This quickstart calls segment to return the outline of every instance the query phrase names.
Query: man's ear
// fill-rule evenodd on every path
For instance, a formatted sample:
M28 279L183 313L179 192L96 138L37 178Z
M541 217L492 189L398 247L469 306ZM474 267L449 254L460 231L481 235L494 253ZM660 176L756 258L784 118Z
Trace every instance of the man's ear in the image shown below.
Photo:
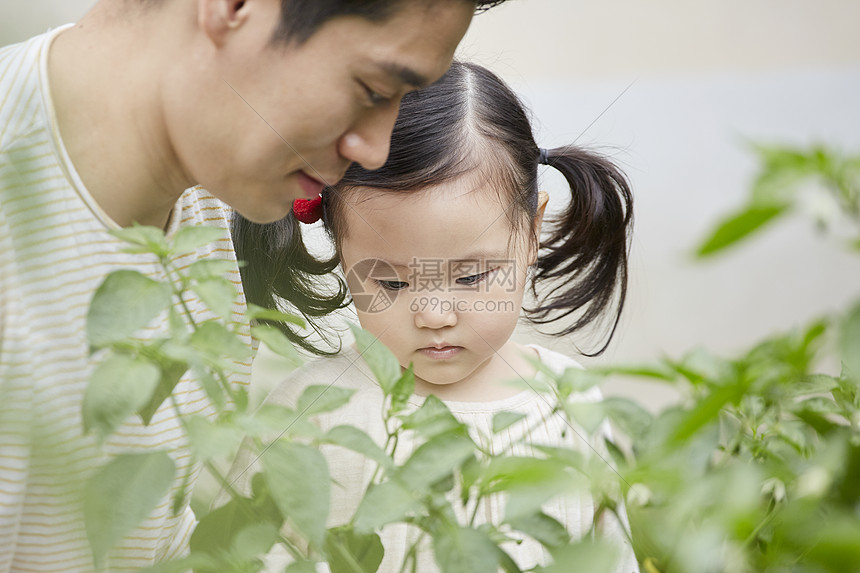
M249 11L244 0L198 0L198 25L217 47L223 45L228 35L242 24L247 19Z
M535 244L534 244L530 253L529 265L534 264L537 260L538 254L543 220L545 212L549 199L549 194L543 191L539 191L538 198L538 203L536 213L533 221L532 236L536 238Z

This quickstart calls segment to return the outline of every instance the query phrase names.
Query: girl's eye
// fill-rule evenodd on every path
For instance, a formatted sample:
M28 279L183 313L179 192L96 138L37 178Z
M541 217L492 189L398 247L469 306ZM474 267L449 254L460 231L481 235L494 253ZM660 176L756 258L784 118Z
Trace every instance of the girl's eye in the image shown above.
M379 284L383 289L387 290L396 291L404 289L408 287L409 283L401 281L383 280L376 280L377 284Z
M490 274L497 269L492 269L481 273L477 274L459 278L454 281L458 284L468 286L477 284L486 279Z

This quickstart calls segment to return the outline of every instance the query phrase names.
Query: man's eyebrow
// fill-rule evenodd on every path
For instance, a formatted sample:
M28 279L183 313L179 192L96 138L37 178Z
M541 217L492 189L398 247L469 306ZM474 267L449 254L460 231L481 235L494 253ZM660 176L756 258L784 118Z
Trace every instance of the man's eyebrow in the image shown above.
M381 69L387 74L396 78L402 82L414 88L419 89L427 86L431 83L429 79L409 67L394 63L387 62L380 65Z

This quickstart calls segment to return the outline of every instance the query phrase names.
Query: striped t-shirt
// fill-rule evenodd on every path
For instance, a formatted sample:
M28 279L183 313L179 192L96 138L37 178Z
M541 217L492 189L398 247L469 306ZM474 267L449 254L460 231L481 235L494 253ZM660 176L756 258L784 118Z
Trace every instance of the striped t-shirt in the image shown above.
M47 51L58 30L0 50L0 572L92 571L93 565L81 511L80 490L87 477L117 453L167 450L176 462L176 479L169 493L143 523L110 553L107 570L134 570L183 553L195 520L188 506L174 517L170 501L189 471L195 478L200 466L193 464L180 424L167 400L146 427L133 415L100 447L92 434L84 435L81 411L83 395L94 367L85 334L85 319L93 293L108 273L118 269L135 269L153 278L164 278L154 256L123 253L124 244L107 232L118 227L97 205L81 183L58 134L46 73ZM179 268L205 257L236 261L229 233L229 209L199 187L184 192L172 212L168 235L189 224L224 227L226 238L177 259ZM174 393L184 414L215 412L197 381L188 372L177 385ZM167 326L161 318L139 335L143 338L167 336ZM198 322L215 317L192 297L187 301ZM248 384L251 362L239 364L239 374L231 374L233 383ZM241 292L239 270L235 264L228 277ZM234 319L242 320L244 298L234 306ZM251 344L246 324L241 331L245 343Z

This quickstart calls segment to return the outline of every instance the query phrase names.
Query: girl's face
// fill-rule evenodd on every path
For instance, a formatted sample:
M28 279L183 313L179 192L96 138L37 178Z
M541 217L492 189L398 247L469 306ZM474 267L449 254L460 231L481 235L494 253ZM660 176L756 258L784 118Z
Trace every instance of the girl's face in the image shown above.
M503 204L500 195L477 178L468 176L417 192L396 193L359 188L344 193L344 232L340 256L362 327L372 333L394 352L403 368L413 363L418 394L435 393L438 397L479 399L490 394L482 393L502 380L514 377L522 364L521 348L510 340L521 311L527 271L535 256L529 225L515 236L509 217L514 207ZM539 229L542 207L534 223Z

